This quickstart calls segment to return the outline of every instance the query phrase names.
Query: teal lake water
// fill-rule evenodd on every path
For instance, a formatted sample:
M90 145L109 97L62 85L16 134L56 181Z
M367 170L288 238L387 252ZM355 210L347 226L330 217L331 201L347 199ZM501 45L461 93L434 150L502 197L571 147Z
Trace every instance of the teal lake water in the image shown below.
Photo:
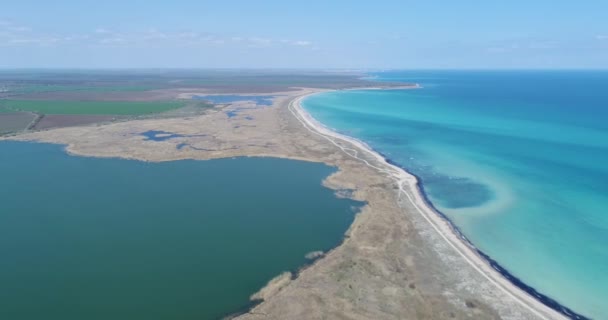
M304 107L314 117L329 127L362 140L421 179L424 190L432 204L453 222L473 244L530 287L581 315L598 319L608 319L608 172L608 71L510 71L498 72L432 71L398 72L374 73L374 78L379 81L404 81L421 83L423 89L384 91L338 91L311 96L304 101Z
M153 163L116 159L104 159L68 156L59 145L13 142L0 142L0 319L17 320L59 319L63 320L100 319L215 319L249 306L249 296L283 271L295 270L307 262L305 255L314 250L327 250L339 244L361 203L337 197L320 183L336 169L321 164L270 158L242 158L205 161L181 161Z

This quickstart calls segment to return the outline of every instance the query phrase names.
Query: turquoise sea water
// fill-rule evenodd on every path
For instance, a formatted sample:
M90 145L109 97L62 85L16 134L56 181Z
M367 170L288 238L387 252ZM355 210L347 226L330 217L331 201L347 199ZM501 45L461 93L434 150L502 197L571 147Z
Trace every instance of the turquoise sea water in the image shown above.
M333 191L322 186L321 181L336 169L321 164L269 158L244 158L203 161L181 161L153 163L116 159L102 159L68 156L59 145L8 142L0 142L0 319L23 320L58 319L65 320L106 319L215 319L248 306L250 296L281 272L297 269L307 262L305 255L314 250L327 250L339 244L354 216L354 207L361 203L336 198Z
M423 89L384 91L342 91L319 94L304 100L304 107L319 121L336 130L362 140L391 160L420 177L423 189L434 206L448 217L473 244L530 287L582 315L598 319L608 319L608 192L608 71L431 71L395 72L373 74L378 81L405 81L421 83Z

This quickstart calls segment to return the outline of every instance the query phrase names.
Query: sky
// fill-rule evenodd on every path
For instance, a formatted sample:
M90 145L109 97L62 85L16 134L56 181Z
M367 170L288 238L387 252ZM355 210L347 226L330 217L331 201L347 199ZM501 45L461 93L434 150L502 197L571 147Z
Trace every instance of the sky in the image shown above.
M5 0L0 5L0 68L321 68L372 69L527 69L608 68L608 0L569 1L561 0L460 1L356 0L257 1L205 0L142 1L132 0L79 1Z

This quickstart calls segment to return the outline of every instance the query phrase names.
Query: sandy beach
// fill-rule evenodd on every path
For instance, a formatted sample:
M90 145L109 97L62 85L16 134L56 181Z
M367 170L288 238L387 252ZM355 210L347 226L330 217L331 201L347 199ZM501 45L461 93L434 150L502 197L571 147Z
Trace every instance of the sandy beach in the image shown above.
M168 161L184 159L201 160L240 156L275 157L320 162L337 167L338 172L328 177L323 184L339 193L367 203L355 219L341 244L296 274L286 273L280 275L251 298L262 301L246 313L232 316L241 319L464 319L559 319L563 316L542 304L513 285L498 273L455 233L451 225L428 206L418 188L416 178L399 168L386 162L383 157L361 142L334 132L315 121L301 107L300 103L306 96L328 90L304 88L294 91L264 93L275 96L271 107L257 107L251 102L239 102L201 115L160 119L145 119L105 124L63 128L22 134L4 139L65 144L67 152L77 156L116 157L145 161ZM180 136L166 141L150 141L143 139L142 133L151 130L159 130ZM229 111L239 112L234 118L226 116Z
M451 223L445 219L428 204L419 186L417 178L406 171L388 162L383 156L376 152L366 144L356 139L335 132L317 121L304 110L301 103L307 96L295 99L289 106L294 115L310 130L319 134L348 154L369 166L392 177L399 186L399 199L401 203L407 200L416 210L440 236L444 240L472 267L498 288L540 318L549 319L567 319L563 315L549 308L511 283L489 265L487 261L476 252L469 242L464 241ZM374 162L366 160L365 156L360 156L361 152L373 157ZM353 146L349 148L336 141L344 142Z

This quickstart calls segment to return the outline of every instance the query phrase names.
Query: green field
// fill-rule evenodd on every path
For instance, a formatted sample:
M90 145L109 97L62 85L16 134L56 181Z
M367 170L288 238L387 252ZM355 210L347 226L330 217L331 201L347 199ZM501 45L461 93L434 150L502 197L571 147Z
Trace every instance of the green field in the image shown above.
M0 111L4 108L16 111L28 111L46 114L72 114L95 115L139 115L164 112L185 106L188 102L186 101L167 101L145 102L123 101L72 101L28 100L5 100L0 103Z
M61 85L49 84L43 85L34 85L18 86L11 89L11 92L19 94L32 94L50 92L119 92L142 91L157 89L160 86L140 85L120 85L104 86L84 85L86 86L78 85Z

